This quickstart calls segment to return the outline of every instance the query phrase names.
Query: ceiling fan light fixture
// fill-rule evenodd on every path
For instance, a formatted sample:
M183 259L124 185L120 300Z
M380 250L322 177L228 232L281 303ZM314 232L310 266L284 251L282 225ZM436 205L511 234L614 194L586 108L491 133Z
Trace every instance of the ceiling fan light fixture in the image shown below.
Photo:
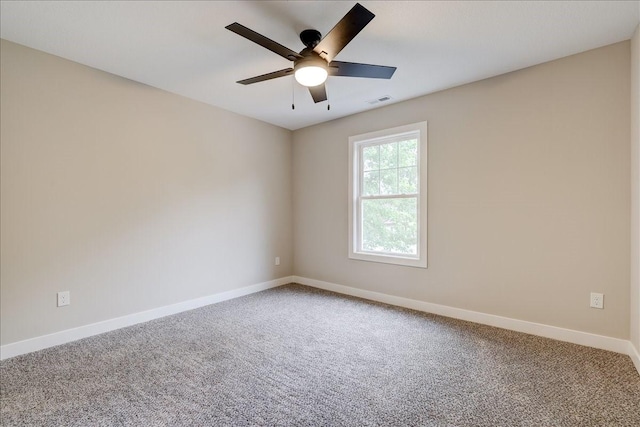
M245 85L261 82L294 74L296 81L307 88L315 104L328 100L324 83L329 75L334 76L384 79L390 79L395 71L395 67L339 61L333 60L376 15L357 2L353 7L323 38L319 31L312 29L303 30L300 34L300 39L306 47L298 53L236 22L229 25L225 28L263 47L293 63L293 68L288 68L237 81L237 83Z
M295 71L294 75L297 82L302 85L308 87L312 87L320 85L326 81L328 74L327 68L324 60L320 59L318 60L313 60L301 61L294 66Z

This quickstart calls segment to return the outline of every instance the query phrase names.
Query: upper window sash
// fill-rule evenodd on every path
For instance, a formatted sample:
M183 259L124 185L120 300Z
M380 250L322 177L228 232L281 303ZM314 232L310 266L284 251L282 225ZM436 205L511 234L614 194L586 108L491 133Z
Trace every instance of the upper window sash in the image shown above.
M392 135L355 142L355 150L353 154L357 156L358 165L357 172L357 194L362 197L389 195L420 194L420 131L410 131ZM393 151L389 151L389 147L393 147Z

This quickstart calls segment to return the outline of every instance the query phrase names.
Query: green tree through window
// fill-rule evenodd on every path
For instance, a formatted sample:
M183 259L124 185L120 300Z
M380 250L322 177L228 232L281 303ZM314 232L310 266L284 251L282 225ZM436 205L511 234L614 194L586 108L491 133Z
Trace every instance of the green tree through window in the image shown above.
M417 256L418 249L418 142L415 137L401 140L360 146L362 163L360 180L362 184L360 210L362 216L361 239L361 250L370 252Z

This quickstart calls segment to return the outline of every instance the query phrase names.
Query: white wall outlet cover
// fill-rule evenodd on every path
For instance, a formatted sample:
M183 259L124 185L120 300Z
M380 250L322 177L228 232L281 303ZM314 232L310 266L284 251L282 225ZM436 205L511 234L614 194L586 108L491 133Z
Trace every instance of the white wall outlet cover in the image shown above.
M276 266L280 265L280 257L275 257L275 264Z
M61 292L57 292L57 306L59 307L63 306L70 305L70 291L65 291Z
M600 293L595 293L593 291L590 295L590 307L594 308L603 309L603 305L604 295Z

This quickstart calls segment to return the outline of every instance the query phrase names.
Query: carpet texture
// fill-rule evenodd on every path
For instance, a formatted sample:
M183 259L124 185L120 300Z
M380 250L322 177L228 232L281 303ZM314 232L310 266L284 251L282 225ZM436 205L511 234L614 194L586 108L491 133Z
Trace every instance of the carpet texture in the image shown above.
M0 362L1 426L472 426L640 426L640 377L627 356L353 298L292 284Z

